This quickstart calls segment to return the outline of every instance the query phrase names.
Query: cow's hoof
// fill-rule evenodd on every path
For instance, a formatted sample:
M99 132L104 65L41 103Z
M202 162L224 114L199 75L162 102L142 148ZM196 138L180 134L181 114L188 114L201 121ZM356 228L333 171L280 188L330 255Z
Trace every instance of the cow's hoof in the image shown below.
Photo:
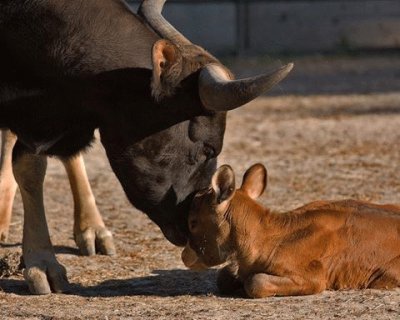
M116 250L114 244L113 237L111 233L107 228L103 227L89 227L83 231L75 233L75 241L80 250L81 254L90 256L96 254L96 252L106 255L116 255Z
M43 260L29 267L24 270L24 277L28 284L30 292L34 294L41 295L49 294L52 292L59 293L63 292L67 292L69 285L66 274L66 268L60 264L56 261L49 261Z

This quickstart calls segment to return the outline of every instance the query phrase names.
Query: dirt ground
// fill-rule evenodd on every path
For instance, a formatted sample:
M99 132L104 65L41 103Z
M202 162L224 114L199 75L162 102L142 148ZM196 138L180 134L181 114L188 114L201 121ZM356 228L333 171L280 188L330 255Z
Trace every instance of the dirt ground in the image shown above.
M59 319L159 319L400 319L400 290L390 291L365 290L359 291L325 292L314 296L275 298L257 300L223 297L218 294L215 284L215 270L199 273L186 270L180 259L181 250L168 243L154 224L129 204L109 166L102 147L98 143L85 157L92 187L106 223L114 234L118 255L114 257L101 256L85 257L79 255L72 237L72 199L64 169L57 160L50 160L45 186L45 198L49 227L58 258L67 268L71 289L70 294L53 294L46 296L30 296L21 274L12 270L0 280L0 318ZM303 57L295 60L297 66L292 76L276 90L272 97L264 97L240 109L230 113L223 152L218 162L231 164L236 171L238 180L246 168L256 162L263 162L269 170L269 183L267 191L260 201L276 210L288 210L315 199L336 199L351 198L369 200L380 203L400 203L400 55L385 56L335 57ZM15 254L19 253L22 233L22 207L19 195L15 203L9 244L0 247L0 258L15 259ZM268 59L250 59L230 62L239 74L262 71Z

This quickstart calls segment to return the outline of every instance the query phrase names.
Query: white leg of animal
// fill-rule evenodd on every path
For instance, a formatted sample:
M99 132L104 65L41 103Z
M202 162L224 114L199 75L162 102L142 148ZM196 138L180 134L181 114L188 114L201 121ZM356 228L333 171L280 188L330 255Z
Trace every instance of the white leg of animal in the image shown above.
M11 219L13 202L17 187L12 170L12 151L16 141L16 136L12 134L9 130L2 130L1 148L0 163L0 241L6 241L8 236L9 227Z
M75 241L83 255L92 255L96 254L96 250L103 254L112 255L116 252L111 232L106 229L105 225L96 205L95 200L88 179L83 161L83 157L80 155L63 161L65 167L69 178L74 200L74 235Z
M68 285L65 268L56 260L55 254L51 243L45 215L43 200L43 183L47 165L47 160L45 156L41 156L28 154L22 154L13 159L13 172L21 192L24 209L23 243L22 245L25 267L24 276L29 286L30 291L35 294L47 294L53 292L64 292Z

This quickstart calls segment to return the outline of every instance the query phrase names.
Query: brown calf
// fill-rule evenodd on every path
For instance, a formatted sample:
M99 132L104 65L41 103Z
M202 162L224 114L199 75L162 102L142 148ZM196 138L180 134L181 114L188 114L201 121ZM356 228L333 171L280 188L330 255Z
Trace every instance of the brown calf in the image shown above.
M400 206L390 205L380 205L353 200L335 201L316 201L289 212L279 214L272 212L254 200L263 193L267 182L267 171L263 165L255 164L245 172L241 188L235 191L235 179L233 169L225 164L214 174L210 189L196 194L189 217L190 238L182 254L183 261L187 267L194 269L215 266L228 261L228 265L218 273L218 287L222 293L227 294L244 287L248 296L255 298L271 296L304 295L317 293L327 289L351 289L372 288L387 289L400 286Z

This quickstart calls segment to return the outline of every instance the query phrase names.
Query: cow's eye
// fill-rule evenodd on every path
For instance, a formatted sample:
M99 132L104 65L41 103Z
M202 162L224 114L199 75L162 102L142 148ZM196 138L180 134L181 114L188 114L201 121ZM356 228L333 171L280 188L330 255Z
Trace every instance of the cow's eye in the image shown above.
M208 144L204 144L203 152L207 159L215 158L216 153L214 148L210 145Z

